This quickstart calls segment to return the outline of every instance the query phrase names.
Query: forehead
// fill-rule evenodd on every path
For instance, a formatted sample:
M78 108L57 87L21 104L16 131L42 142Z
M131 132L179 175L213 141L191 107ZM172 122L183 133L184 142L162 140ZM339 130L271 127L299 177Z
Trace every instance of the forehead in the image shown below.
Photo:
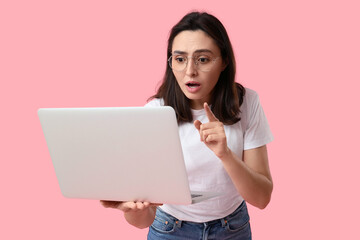
M207 35L204 31L200 30L192 31L187 30L181 32L174 38L172 48L172 52L177 51L185 52L186 53L191 54L200 49L207 49L217 55L220 53L220 50L213 39Z

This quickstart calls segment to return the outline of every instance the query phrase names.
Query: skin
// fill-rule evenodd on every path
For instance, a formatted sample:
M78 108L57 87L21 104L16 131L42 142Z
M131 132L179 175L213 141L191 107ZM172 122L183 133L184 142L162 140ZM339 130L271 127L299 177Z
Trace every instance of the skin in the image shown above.
M209 72L205 72L199 71L195 66L193 59L189 58L189 61L185 70L181 72L173 71L173 72L182 91L186 97L190 99L190 105L192 109L202 109L205 102L209 102L214 88L222 71L227 67L221 56L220 50L212 38L210 38L204 31L199 30L197 31L182 31L175 37L173 42L172 53L181 52L188 56L201 55L201 53L208 56L215 57L219 57ZM200 84L200 90L195 93L188 91L186 83L190 81L195 81ZM201 50L206 50L206 52L197 52Z
M206 72L198 71L193 62L191 57L185 70L181 72L173 71L179 85L186 97L190 99L190 105L192 109L200 109L204 108L209 122L203 123L198 120L194 121L194 126L199 132L199 140L203 142L222 162L225 169L232 180L240 195L249 203L261 209L265 208L270 201L273 185L269 167L266 145L253 149L245 150L241 159L228 148L224 127L223 123L218 120L212 112L208 105L214 88L222 71L226 68L226 62L220 57L215 63L210 71ZM195 31L184 31L178 34L174 39L172 48L173 52L181 52L188 56L192 56L195 54L202 54L198 50L203 50L215 57L221 56L220 50L213 40L207 34L200 30ZM145 228L150 226L154 220L156 211L156 207L162 205L145 202L121 202L101 201L102 205L107 208L115 208L124 212L125 219L132 225L139 228ZM200 85L199 89L195 92L188 91L186 84L189 81L195 81Z
M249 203L261 209L264 209L270 201L273 188L273 184L268 162L267 150L266 145L257 148L244 151L243 158L242 160L228 148L226 138L224 127L223 123L217 119L210 109L207 103L204 103L204 108L209 121L208 123L201 123L200 121L196 120L194 124L200 135L200 141L204 142L209 149L213 151L216 156L222 161L223 165L241 196Z
M107 201L101 200L100 203L106 208L114 208L120 210L124 212L124 216L127 222L132 225L136 227L141 229L149 227L153 222L155 218L156 209L157 207L163 205L161 204L157 204L146 202L125 202Z

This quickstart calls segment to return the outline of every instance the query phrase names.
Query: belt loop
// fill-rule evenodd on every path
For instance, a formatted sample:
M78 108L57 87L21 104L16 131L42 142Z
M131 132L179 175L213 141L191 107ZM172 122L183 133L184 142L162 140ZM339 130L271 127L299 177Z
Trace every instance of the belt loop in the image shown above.
M182 221L180 220L176 220L175 222L176 226L180 228L182 223Z
M224 218L220 219L221 221L222 227L225 227L227 224L227 220Z

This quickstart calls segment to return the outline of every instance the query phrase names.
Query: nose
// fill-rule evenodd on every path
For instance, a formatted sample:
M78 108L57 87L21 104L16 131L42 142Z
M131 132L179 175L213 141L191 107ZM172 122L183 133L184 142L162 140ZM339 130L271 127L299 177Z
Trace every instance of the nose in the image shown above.
M188 58L188 62L186 68L186 75L191 76L193 76L197 74L197 71L195 63L193 58Z

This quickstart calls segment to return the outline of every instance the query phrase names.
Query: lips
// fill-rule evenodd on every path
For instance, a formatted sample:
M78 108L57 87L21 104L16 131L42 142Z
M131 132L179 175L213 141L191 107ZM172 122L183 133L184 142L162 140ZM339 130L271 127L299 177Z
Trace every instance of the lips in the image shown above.
M184 84L187 86L187 90L192 93L194 93L198 91L200 89L201 85L199 82L193 81L189 81Z
M196 83L187 83L186 85L191 88L195 88L200 86L200 84Z

